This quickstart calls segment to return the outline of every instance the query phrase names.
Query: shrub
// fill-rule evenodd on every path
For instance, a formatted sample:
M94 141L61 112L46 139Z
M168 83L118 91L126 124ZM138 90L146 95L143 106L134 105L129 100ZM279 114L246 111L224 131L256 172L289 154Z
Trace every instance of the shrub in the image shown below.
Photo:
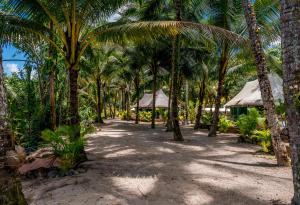
M250 137L255 129L257 128L258 120L259 116L260 118L259 112L254 108L250 108L248 114L246 115L242 115L240 116L238 122L237 120L237 125L241 134L245 137L250 138Z
M227 133L229 128L234 126L234 123L230 120L228 120L226 116L222 115L221 117L220 115L219 124L218 122L219 131L223 133Z
M201 117L201 122L205 125L211 125L213 120L213 113L209 112L205 113L204 112L202 116Z
M58 157L60 160L60 167L63 171L67 171L75 167L80 160L81 162L82 152L84 150L85 142L83 136L87 133L81 132L79 138L76 137L77 133L80 132L79 127L69 126L62 126L57 129L57 130L53 131L48 129L43 131L42 133L42 137L48 145L49 144L53 149L54 155Z
M140 111L139 114L139 119L142 121L146 122L150 122L152 118L152 112L150 111Z
M196 114L195 105L191 100L189 103L189 119L192 124L194 122L196 118Z
M251 138L255 138L256 141L258 141L262 148L262 151L268 153L269 153L272 148L271 134L269 130L255 130L252 135Z
M127 111L119 111L118 113L118 117L122 120L127 120ZM131 113L129 113L129 116L131 116Z

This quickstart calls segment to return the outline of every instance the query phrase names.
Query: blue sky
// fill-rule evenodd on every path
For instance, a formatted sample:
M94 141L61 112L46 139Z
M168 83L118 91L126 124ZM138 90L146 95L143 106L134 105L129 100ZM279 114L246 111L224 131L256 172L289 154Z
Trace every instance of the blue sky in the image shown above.
M19 59L17 60L22 60L26 59L25 55L17 49L14 47L10 45L7 46L3 48L3 60L14 60ZM4 71L5 73L9 75L14 72L18 72L18 70L23 68L25 62L23 61L3 61Z

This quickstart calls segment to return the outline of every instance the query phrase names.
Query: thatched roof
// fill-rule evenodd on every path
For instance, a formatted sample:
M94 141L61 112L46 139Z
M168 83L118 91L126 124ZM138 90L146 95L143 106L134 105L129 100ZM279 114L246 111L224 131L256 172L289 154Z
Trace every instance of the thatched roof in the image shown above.
M259 106L263 106L262 98L261 97L261 93L258 80L254 80L254 81L247 82L241 91L232 99L223 106L228 107L242 107ZM271 86L272 91L275 101L275 102L279 102L281 99L282 103L284 98L283 95L283 88L282 86L283 82L281 78L276 74L271 73L273 74L268 74L268 76Z
M155 104L156 108L168 108L168 103L169 99L162 90L163 89L161 89L156 92L156 100ZM153 100L153 95L151 94L144 94L144 95L139 101L139 107L142 108L146 108L150 109L152 108ZM134 107L136 108L137 105L135 103Z

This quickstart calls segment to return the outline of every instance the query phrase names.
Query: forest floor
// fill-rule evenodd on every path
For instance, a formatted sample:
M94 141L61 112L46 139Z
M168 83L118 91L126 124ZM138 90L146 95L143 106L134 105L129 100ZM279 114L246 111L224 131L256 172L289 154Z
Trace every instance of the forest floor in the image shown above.
M106 122L101 131L88 136L88 144L86 148L89 160L82 165L88 172L60 178L38 179L23 181L23 190L29 203L35 205L175 205L179 204L194 205L248 205L289 204L293 191L290 168L277 167L274 160L271 156L258 154L259 147L254 145L238 143L236 134L221 134L215 138L207 138L207 130L195 131L190 127L185 127L181 130L186 140L182 142L173 142L171 133L165 133L163 125L158 125L155 130L149 129L150 125L146 123L136 125L131 122L124 122L115 120Z

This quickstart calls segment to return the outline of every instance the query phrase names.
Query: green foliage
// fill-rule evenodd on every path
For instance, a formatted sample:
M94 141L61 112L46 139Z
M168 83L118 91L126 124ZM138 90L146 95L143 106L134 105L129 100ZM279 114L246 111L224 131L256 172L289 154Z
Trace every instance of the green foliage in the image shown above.
M250 137L253 138L257 141L258 141L262 148L262 151L266 153L269 153L272 147L271 135L270 130L255 130L254 132L253 130L253 135Z
M165 123L167 121L168 117L168 110L160 109L160 111L159 111L162 117L162 119Z
M127 111L119 111L118 113L118 117L122 120L126 120L127 118Z
M201 116L201 122L205 125L211 125L213 120L213 113L209 112L205 113Z
M139 117L140 121L149 122L151 121L152 117L152 112L150 111L140 111L139 113Z
M227 119L227 117L223 115L221 117L220 115L219 124L218 122L219 131L223 133L227 133L229 128L234 126L234 124L231 120Z
M42 136L43 140L53 148L54 153L61 161L60 166L63 171L67 171L73 168L77 165L78 161L79 160L85 145L85 141L83 137L85 133L81 132L80 137L76 137L78 132L80 132L80 128L79 127L69 126L62 126L58 128L58 129L54 131L47 129L42 132Z
M257 128L258 120L258 119L260 116L258 110L254 108L250 108L248 114L246 115L242 115L240 116L238 122L237 120L237 125L241 134L246 137L250 138L250 137L255 129Z
M191 100L189 103L189 120L192 124L194 122L196 118L196 114L195 105Z
M45 128L49 127L49 120L46 116L49 112L49 105L45 103L45 107L40 106L41 102L40 97L38 93L38 80L32 76L32 68L26 66L25 71L21 71L17 74L15 73L11 76L6 78L6 85L8 97L9 117L9 124L13 135L17 143L25 147L26 150L32 151L36 149L38 144L40 140L40 132Z

